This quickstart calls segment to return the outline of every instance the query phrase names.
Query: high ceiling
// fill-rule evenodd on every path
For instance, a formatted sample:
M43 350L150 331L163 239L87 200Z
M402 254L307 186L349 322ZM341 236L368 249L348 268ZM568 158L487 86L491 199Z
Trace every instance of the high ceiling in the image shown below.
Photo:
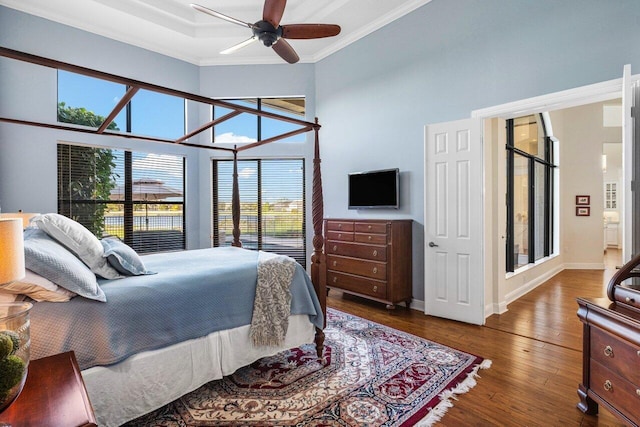
M250 64L276 64L285 63L272 50L259 43L254 43L230 55L221 55L219 52L251 37L251 30L196 11L189 4L196 3L242 21L252 23L262 19L263 0L0 0L0 4L18 10L199 65ZM313 63L350 44L385 25L427 3L432 0L289 0L280 24L315 23L339 24L343 29L337 37L312 40L288 40L299 55L301 63Z

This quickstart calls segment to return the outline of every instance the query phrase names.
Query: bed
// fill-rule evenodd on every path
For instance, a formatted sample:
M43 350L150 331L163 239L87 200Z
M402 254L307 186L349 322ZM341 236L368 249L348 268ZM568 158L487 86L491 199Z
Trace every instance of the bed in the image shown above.
M107 302L77 296L66 302L37 302L31 312L32 358L39 358L74 349L99 425L116 426L153 410L214 379L218 379L262 357L313 342L316 328L323 327L323 314L309 277L297 262L290 285L291 299L288 326L284 339L275 345L257 347L251 343L250 332L260 261L266 254L234 247L224 247L141 256L145 266L154 273L109 280L98 280ZM315 351L315 347L309 345L309 351Z
M225 150L233 155L234 165L232 200L233 248L217 248L141 256L140 260L150 274L141 274L135 277L114 278L91 261L102 257L98 249L87 255L86 241L72 239L63 245L82 261L62 271L53 272L51 283L80 296L69 299L69 295L55 295L68 302L37 302L32 310L32 358L38 358L72 349L76 354L99 425L115 426L162 406L209 381L220 378L262 357L306 344L322 358L326 307L326 283L322 230L323 209L318 120L312 123L283 115L139 81L51 59L0 47L0 56L123 84L128 87L127 92L100 126L94 129L58 123L48 123L0 116L0 122L53 129L60 131L104 135L180 145L210 150ZM237 164L239 152L306 132L314 132L312 199L313 250L309 275L297 264L291 282L291 303L286 316L288 327L270 345L256 345L251 303L255 294L271 296L269 292L260 291L259 267L261 254L242 249ZM219 106L231 111L174 140L119 133L107 129L108 125L140 89L171 95L199 103ZM260 141L232 148L193 143L192 137L240 114L251 114L285 122L298 128ZM118 320L141 328L133 341L129 335L115 333L106 326ZM92 269L85 279L90 282L93 273L105 278L89 289L76 285L76 276L87 266ZM173 299L171 305L152 308L148 302L160 295ZM75 232L67 229L56 233L44 231L63 241ZM53 250L45 258L58 257L60 251ZM165 329L163 322L168 321L178 328ZM90 318L100 327L88 329ZM209 308L195 314L194 306ZM124 312L135 315L124 322ZM45 270L35 272L46 277ZM25 253L29 245L25 238Z

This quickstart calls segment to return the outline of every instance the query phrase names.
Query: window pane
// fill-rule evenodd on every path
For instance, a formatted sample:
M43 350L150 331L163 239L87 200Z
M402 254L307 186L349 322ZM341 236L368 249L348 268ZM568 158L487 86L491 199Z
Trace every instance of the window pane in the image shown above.
M97 236L110 235L118 237L140 253L185 249L184 211L184 158L176 156L126 152L118 150L58 144L58 212L73 219L84 225ZM127 194L126 182L131 183L131 194ZM132 172L130 177L125 172L127 163Z
M131 101L131 132L135 134L153 136L170 139L177 139L185 134L185 99L146 90L139 90L135 95Z
M304 120L304 116L305 102L304 98L275 98L271 99L261 99L261 108L262 110L301 120ZM302 128L300 125L289 123L274 119L263 117L261 125L262 129L261 135L263 140ZM297 142L303 142L307 139L305 133L286 138L278 141Z
M241 114L225 121L214 127L214 142L223 143L241 143L256 142L258 139L258 116L246 113ZM218 106L214 106L213 111L215 120L231 112L233 110ZM233 100L228 102L252 108L256 108L256 102L249 100Z
M120 100L125 93L126 89L124 85L60 70L58 70L58 122L78 124L98 128ZM126 131L126 115L123 109L107 129Z
M291 160L263 160L261 169L262 175L262 224L263 242L262 249L269 251L287 255L294 258L304 265L305 252L304 211L304 165L302 160L298 159Z
M527 158L514 153L514 201L513 199L514 215L513 221L514 227L514 268L528 264L528 247L529 243L528 234L529 230L528 226L529 208L529 162Z
M240 239L244 248L265 250L294 257L304 268L306 264L306 239L304 213L304 159L270 159L268 160L242 160L238 162L240 201ZM232 244L233 238L232 210L231 206L233 161L229 160L213 160L213 174L214 246L228 246Z
M514 123L514 146L520 150L539 158L544 159L545 157L544 143L545 143L544 133L542 128L542 124L539 119L540 115L532 115L513 119Z
M545 178L546 166L537 162L535 164L535 202L534 211L535 233L535 240L534 244L535 252L535 260L538 260L544 257L545 241L545 217L546 197Z

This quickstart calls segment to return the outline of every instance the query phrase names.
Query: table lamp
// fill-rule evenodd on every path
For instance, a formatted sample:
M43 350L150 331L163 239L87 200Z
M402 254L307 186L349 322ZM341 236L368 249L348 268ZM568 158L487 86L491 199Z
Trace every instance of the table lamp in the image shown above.
M20 218L0 218L0 285L8 283L24 278L25 274L25 264L23 234L23 220Z
M40 214L36 213L25 213L20 210L16 213L0 213L0 219L18 218L21 219L23 225L23 229L27 228L31 219L32 218Z

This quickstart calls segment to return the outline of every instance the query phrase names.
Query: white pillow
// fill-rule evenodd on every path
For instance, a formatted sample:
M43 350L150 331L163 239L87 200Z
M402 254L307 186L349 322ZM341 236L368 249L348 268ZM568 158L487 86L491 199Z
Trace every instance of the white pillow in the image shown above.
M32 271L27 269L25 277L23 279L8 284L0 285L0 292L4 291L9 293L26 295L37 301L64 302L68 301L77 294L59 286L54 283Z
M104 253L104 249L98 238L93 235L89 230L79 223L69 218L59 214L53 213L46 214L37 216L31 220L31 223L36 225L54 239L74 253L80 259L90 268L92 272L106 279L115 279L123 277L115 269L108 264L107 259L103 257Z

